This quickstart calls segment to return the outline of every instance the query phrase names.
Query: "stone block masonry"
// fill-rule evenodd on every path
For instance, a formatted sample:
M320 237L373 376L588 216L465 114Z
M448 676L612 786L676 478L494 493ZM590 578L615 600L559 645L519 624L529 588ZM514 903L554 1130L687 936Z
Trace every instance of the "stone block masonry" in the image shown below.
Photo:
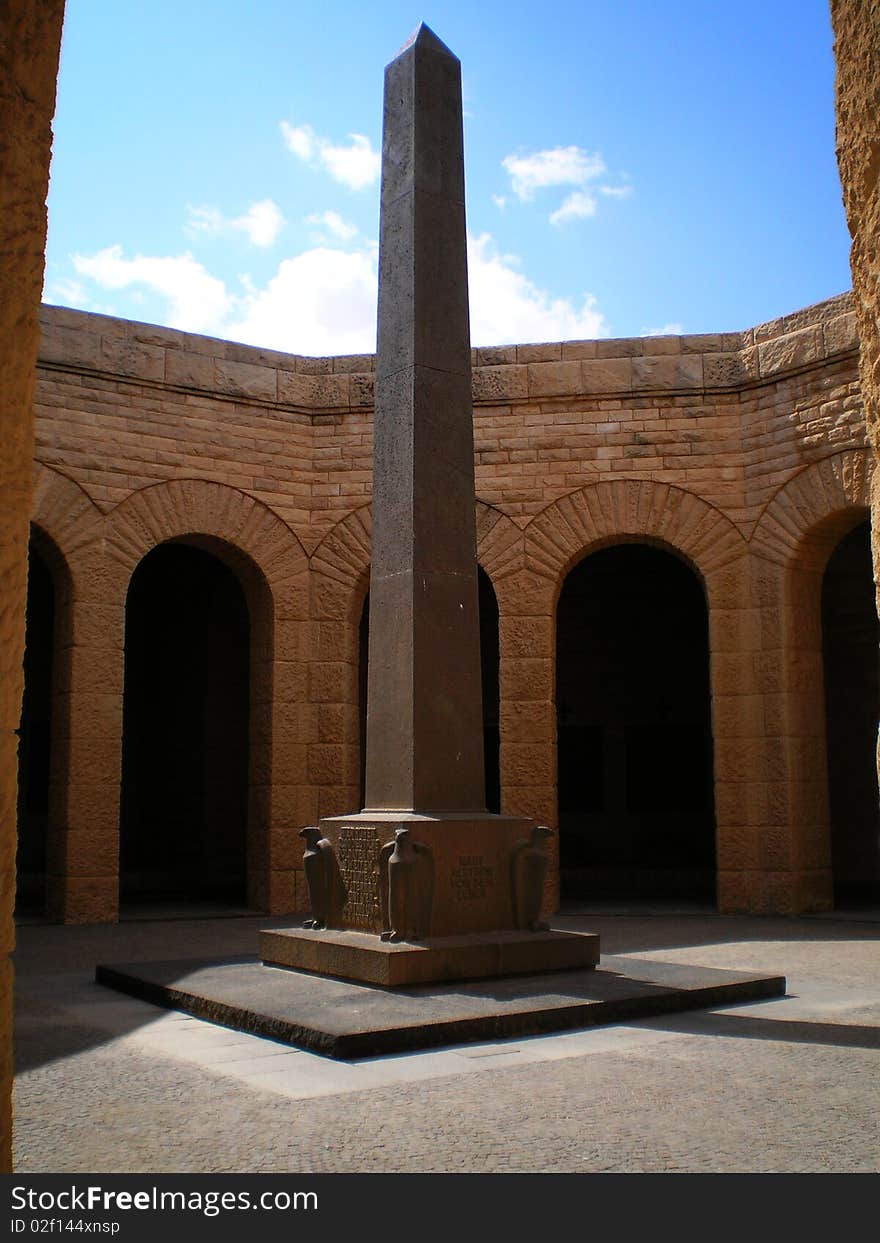
M499 609L501 795L504 812L557 826L555 617L558 595L569 569L601 545L637 540L668 549L687 561L703 581L709 608L719 907L724 910L789 911L826 907L831 899L829 824L823 772L799 776L803 738L824 738L821 674L799 671L821 666L819 627L799 627L797 609L817 609L817 572L842 534L867 514L870 471L860 393L855 317L849 294L740 333L510 346L472 350L478 559L493 586ZM299 829L358 805L360 757L358 622L369 580L374 358L302 358L60 308L45 307L36 400L35 530L55 549L62 593L55 731L63 739L53 777L50 896L53 916L74 922L116 918L124 615L128 583L141 558L163 541L185 539L226 560L244 588L252 624L248 883L250 904L279 913L304 906ZM559 901L555 862L548 881L547 909Z

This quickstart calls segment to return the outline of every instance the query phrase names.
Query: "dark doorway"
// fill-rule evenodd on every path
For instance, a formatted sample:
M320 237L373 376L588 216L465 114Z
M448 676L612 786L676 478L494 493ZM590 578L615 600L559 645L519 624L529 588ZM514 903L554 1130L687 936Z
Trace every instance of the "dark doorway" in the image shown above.
M834 896L837 907L880 903L880 812L878 798L876 746L880 696L878 680L878 645L880 641L872 569L869 522L862 523L843 539L830 558L823 579L822 614L827 743Z
M715 831L707 606L701 582L679 558L651 546L627 543L597 552L572 569L565 582L557 610L557 716L561 887L563 899L715 901Z
M499 653L499 613L496 596L490 579L482 568L478 566L478 593L482 682L484 759L487 809L497 814L500 810L500 771L499 752L500 748ZM367 685L369 616L369 591L362 609L359 632L359 713L361 746L360 751L360 807L365 805L365 788Z
M478 588L482 687L484 762L487 810L496 814L500 812L500 766L499 611L495 592L490 579L482 567L478 567Z
M246 895L246 843L248 792L249 620L245 598L235 574L214 555L187 545L172 543L160 545L145 557L132 576L126 607L125 670L120 862L122 901L244 903Z
M24 667L24 690L19 734L17 875L16 886L16 915L42 915L45 911L46 867L51 746L52 677L55 616L55 591L51 572L32 541L29 550Z

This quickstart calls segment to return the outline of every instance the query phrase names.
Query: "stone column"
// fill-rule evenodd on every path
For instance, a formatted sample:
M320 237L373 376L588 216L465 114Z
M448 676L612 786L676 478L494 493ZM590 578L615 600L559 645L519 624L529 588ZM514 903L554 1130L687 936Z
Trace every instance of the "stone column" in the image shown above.
M474 463L464 190L460 63L424 24L386 69L374 451L373 530L366 789L368 809L485 811L476 567Z
M547 869L549 829L517 816L490 816L485 809L476 545L473 426L466 251L460 64L456 58L424 24L386 69L372 520L372 553L365 810L348 816L328 817L303 831L307 845L304 861L313 917L304 930L261 933L263 960L383 984L496 975L574 965L593 966L598 958L598 937L552 933L538 923Z

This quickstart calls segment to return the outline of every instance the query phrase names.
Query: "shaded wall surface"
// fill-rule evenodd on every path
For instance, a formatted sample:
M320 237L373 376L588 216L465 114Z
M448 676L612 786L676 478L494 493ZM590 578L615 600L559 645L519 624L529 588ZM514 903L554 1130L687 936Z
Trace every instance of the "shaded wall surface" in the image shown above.
M831 11L835 37L837 138L837 154L845 207L852 241L851 267L860 341L860 374L868 439L875 457L880 450L880 0L832 0ZM872 495L872 545L875 583L880 584L880 496L875 489Z
M12 916L15 888L17 781L17 729L21 709L28 536L31 485L32 433L31 413L46 230L46 197L63 9L63 0L6 0L0 9L0 289L0 393L0 629L0 1171L11 1168L12 969L9 957L14 941Z
M856 906L880 902L880 803L875 758L880 699L878 680L878 656L880 641L871 568L870 527L865 522L844 538L830 558L823 581L823 645L826 697L826 726L835 901Z
M604 546L637 542L675 554L704 600L709 692L715 831L713 891L722 910L785 911L827 908L833 894L822 649L822 575L838 542L867 516L871 472L859 386L855 318L848 294L741 333L511 346L473 351L478 557L497 601L499 778L502 809L558 827L557 604L569 571ZM159 543L184 540L219 556L241 585L250 623L246 855L248 903L278 913L305 907L299 827L360 807L360 620L369 576L373 357L302 358L75 311L45 307L36 406L35 529L60 550L71 588L58 598L48 856L48 902L53 917L75 922L116 918L119 898L119 822L126 596L138 565ZM557 859L548 879L547 908L559 902ZM657 771L661 747L643 745L645 771ZM646 648L654 608L643 600Z

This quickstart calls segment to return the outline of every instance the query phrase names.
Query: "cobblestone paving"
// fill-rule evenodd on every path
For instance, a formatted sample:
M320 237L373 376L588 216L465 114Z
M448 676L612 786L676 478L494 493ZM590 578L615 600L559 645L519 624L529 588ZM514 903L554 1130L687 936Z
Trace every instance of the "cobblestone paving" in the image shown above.
M182 940L191 953L249 952L258 920L232 920L90 929L27 928L20 930L15 1157L20 1172L643 1171L879 1171L880 1157L880 923L605 916L582 924L600 931L606 951L783 973L790 979L788 999L653 1020L622 1027L341 1064L150 1007L99 988L89 980L93 962L168 956Z

